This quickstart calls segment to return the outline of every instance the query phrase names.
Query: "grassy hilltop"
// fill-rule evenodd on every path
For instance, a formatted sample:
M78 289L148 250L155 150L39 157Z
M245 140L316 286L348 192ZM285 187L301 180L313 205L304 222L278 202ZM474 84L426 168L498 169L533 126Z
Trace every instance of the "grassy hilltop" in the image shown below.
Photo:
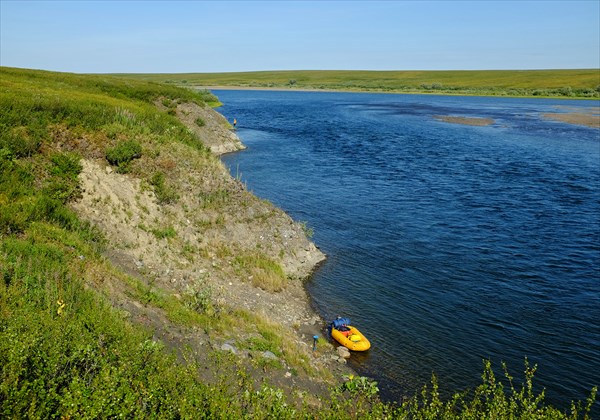
M255 197L230 175L204 142L228 130L208 105L218 100L212 95L167 85L106 76L88 76L0 67L0 418L96 418L100 417L159 418L421 418L587 418L595 396L565 412L550 406L531 388L535 368L527 365L523 382L497 379L486 362L481 386L442 402L435 379L416 396L396 405L379 402L376 384L366 378L349 376L342 383L337 361L332 362L333 347L326 341L319 341L315 353L300 341L305 315L289 301L303 289L298 277L289 274L295 270L294 257L310 247L300 225L269 203ZM270 305L299 316L292 326L285 325L276 314L262 311Z
M215 73L147 74L130 74L125 76L137 79L169 83L200 86L228 86L274 88L323 89L407 93L425 93L506 96L566 97L575 98L600 98L600 69L583 69L581 70L497 70L475 71L332 71L274 71Z

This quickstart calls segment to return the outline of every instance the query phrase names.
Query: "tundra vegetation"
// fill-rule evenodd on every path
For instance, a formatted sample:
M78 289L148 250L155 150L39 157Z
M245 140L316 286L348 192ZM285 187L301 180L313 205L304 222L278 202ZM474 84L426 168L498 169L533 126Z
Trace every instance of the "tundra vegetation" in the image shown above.
M137 161L160 157L160 148L173 144L209 163L217 159L170 111L172 102L217 103L213 95L167 85L103 76L86 76L7 68L0 69L0 418L96 418L100 417L173 418L411 418L415 419L480 418L589 418L596 390L583 402L575 402L564 412L544 402L544 392L533 390L534 367L525 364L525 377L515 381L507 371L498 379L489 362L484 362L482 384L443 401L435 378L415 396L394 404L380 401L376 384L368 378L349 376L331 386L329 393L312 398L296 398L267 383L256 383L234 356L216 351L210 354L212 363L197 359L187 348L174 350L113 304L117 291L147 307L165 314L172 326L184 326L211 333L237 328L254 331L243 344L250 351L268 351L280 358L257 365L267 376L285 362L294 370L315 370L306 356L288 344L283 329L247 311L231 309L226 311L213 299L211 287L201 277L189 284L181 297L127 274L103 255L112 245L97 227L81 218L70 204L82 194L79 178L84 157L105 160L107 167L146 179L162 204L179 199L173 189L178 181ZM275 262L257 253L232 256L234 269L267 277L268 288L282 288L282 272ZM176 241L181 234L171 225L145 228L162 241ZM219 212L224 198L219 196L210 203ZM197 258L206 257L189 244L187 250ZM209 380L203 373L209 367L215 371ZM167 109L158 109L157 100Z
M334 90L401 93L453 94L460 95L537 97L549 97L591 99L600 97L600 69L570 69L568 70L482 70L460 71L350 71L328 70L235 72L229 73L150 74L134 74L122 75L140 80L144 80L191 86L227 86L231 87Z

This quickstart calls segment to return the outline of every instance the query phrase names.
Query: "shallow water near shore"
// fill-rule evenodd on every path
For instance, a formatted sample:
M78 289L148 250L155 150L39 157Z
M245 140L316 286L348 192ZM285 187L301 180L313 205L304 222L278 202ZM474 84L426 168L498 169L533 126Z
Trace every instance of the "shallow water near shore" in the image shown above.
M360 373L378 379L384 398L395 401L412 394L437 374L443 395L478 385L484 359L491 359L499 375L502 360L520 384L525 358L539 366L534 382L546 389L546 401L566 410L571 400L586 398L592 386L600 384L600 138L600 130L544 119L544 114L599 106L597 101L305 92L237 91L214 91L225 105L217 110L238 124L237 133L249 149L222 157L234 176L241 178L256 195L269 200L314 230L313 240L329 257L307 285L314 307L326 319L347 315L372 342L372 350L352 356L351 364ZM446 116L493 119L490 126L452 124L435 117Z

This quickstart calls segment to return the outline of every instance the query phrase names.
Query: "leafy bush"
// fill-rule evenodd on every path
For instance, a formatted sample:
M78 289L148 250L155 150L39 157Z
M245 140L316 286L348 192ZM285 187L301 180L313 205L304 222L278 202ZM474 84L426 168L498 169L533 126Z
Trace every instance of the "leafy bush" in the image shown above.
M363 376L348 375L344 377L345 381L341 386L341 390L346 390L352 393L363 393L368 396L371 397L375 396L379 393L379 389L376 381L373 381L368 378Z
M80 169L76 155L69 154L63 155L54 155L50 158L56 163L48 171L54 175L43 181L43 188L35 189L35 182L34 167L24 164L19 161L7 160L8 155L4 154L2 166L4 170L0 172L0 233L14 234L24 232L32 223L40 221L55 223L66 229L79 229L81 224L72 212L64 204L79 193L77 175ZM8 200L2 200L3 195Z
M47 182L43 190L50 198L58 200L64 203L78 196L80 192L78 180L78 176L82 169L80 161L80 156L74 153L56 153L50 157L50 161L54 164L49 171L53 175Z
M122 124L118 122L112 122L112 123L104 125L101 130L106 134L106 136L110 139L116 140L119 136L128 131L128 127L127 127Z
M8 172L14 165L14 155L10 149L6 148L0 147L0 172L4 173L5 171Z
M199 313L203 314L214 315L214 308L212 304L212 288L203 281L198 279L193 285L188 285L184 297L184 302L187 307Z
M202 127L206 125L206 122L201 117L197 117L199 118L196 118L195 122L198 127Z
M56 153L50 157L50 160L54 165L51 172L55 175L71 180L76 180L82 169L82 166L80 162L81 158L79 154L73 153Z
M121 169L121 171L126 172L129 164L133 159L141 158L142 150L140 143L134 140L119 142L115 147L109 148L106 152L106 158L109 163Z
M456 393L452 398L444 402L440 399L437 380L433 374L430 387L425 386L420 393L403 405L403 409L411 413L418 414L418 418L429 419L473 419L484 418L507 419L575 419L581 418L588 419L598 389L594 388L585 405L580 404L572 404L570 415L565 414L544 402L544 391L538 394L533 391L533 379L537 366L531 367L526 358L525 363L525 383L519 388L515 386L512 377L503 363L505 380L508 384L508 390L495 376L490 361L484 361L484 371L482 377L482 383L471 392Z

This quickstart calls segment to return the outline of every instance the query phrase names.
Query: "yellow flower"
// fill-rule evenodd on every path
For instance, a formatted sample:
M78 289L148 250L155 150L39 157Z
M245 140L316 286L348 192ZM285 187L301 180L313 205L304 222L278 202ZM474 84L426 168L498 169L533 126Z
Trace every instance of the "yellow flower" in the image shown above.
M63 313L63 311L66 305L63 301L64 300L61 299L57 300L57 302L58 307L57 312L58 315L62 315Z

